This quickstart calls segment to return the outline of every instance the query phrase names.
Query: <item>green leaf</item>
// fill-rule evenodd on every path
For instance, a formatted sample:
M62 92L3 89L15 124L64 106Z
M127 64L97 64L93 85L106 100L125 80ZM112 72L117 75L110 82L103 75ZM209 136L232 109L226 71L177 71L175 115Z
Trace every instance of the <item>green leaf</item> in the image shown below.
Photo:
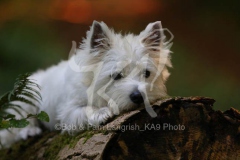
M15 120L17 119L13 119L9 121L11 122L10 123L11 127L18 128L22 128L26 127L29 123L30 122L25 119Z
M10 119L15 118L15 115L11 114L9 114L5 117L3 118L6 119Z
M2 120L0 124L0 129L5 128L6 129L11 127L11 125L9 121Z
M49 122L49 117L47 113L43 111L41 111L37 116L37 117L39 120Z

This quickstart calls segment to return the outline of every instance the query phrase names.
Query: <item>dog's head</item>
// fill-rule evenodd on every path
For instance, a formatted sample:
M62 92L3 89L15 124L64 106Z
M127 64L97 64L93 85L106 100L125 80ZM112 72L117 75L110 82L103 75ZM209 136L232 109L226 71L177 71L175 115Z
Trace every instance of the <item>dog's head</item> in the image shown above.
M165 82L169 75L167 68L171 66L170 57L170 44L164 41L165 39L164 31L159 21L149 24L144 31L137 35L130 34L124 35L114 33L114 31L109 29L105 23L101 22L101 23L94 21L89 32L87 33L87 37L81 47L87 55L86 56L88 66L98 64L94 67L96 72L92 74L92 78L91 86L93 86L92 93L93 103L98 106L107 105L105 103L113 109L119 109L120 112L134 108L134 107L144 105L146 101L151 103L164 96L166 96L166 91Z

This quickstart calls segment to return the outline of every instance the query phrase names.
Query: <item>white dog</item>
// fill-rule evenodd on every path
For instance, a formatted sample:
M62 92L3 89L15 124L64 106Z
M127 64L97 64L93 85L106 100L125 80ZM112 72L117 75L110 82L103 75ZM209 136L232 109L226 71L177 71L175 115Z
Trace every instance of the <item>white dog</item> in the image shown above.
M87 33L87 37L76 52L68 61L64 61L44 71L42 70L37 72L31 76L41 87L42 101L38 109L22 103L23 108L30 113L35 114L42 110L48 113L50 119L50 123L44 123L45 126L51 130L55 130L57 124L61 126L63 131L67 131L70 133L78 132L88 125L93 125L97 126L104 123L115 115L142 106L149 108L149 104L166 95L165 82L169 75L167 68L171 66L170 57L170 48L171 44L165 41L165 36L160 22L151 23L138 35L129 34L125 35L117 34L112 30L108 28L106 24L102 22L101 23L94 21L90 29ZM33 136L42 133L36 120L32 119L30 123L26 128L20 129L10 129L11 132L4 130L0 131L0 139L4 147L9 147L11 144L20 139L25 139L29 136ZM72 129L68 127L63 128L63 125L74 126ZM9 112L17 114L10 109ZM27 113L22 114L27 115Z

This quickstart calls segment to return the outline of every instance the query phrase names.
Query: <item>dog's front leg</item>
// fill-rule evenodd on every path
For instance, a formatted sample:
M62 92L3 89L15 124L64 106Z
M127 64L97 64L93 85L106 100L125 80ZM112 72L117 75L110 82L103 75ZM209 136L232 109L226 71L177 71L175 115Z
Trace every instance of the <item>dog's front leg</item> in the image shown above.
M110 107L95 108L91 106L87 106L86 109L86 114L88 118L88 121L89 125L96 126L98 126L105 123L114 116L114 115L110 109L108 108Z

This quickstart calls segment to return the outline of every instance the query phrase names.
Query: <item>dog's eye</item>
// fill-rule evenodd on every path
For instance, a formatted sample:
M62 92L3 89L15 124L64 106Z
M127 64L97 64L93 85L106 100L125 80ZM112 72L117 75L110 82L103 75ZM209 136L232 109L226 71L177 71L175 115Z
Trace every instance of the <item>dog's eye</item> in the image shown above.
M114 80L118 80L122 78L123 78L123 73L116 73L112 75L112 77Z
M145 78L148 78L150 75L150 71L146 70L144 73Z

